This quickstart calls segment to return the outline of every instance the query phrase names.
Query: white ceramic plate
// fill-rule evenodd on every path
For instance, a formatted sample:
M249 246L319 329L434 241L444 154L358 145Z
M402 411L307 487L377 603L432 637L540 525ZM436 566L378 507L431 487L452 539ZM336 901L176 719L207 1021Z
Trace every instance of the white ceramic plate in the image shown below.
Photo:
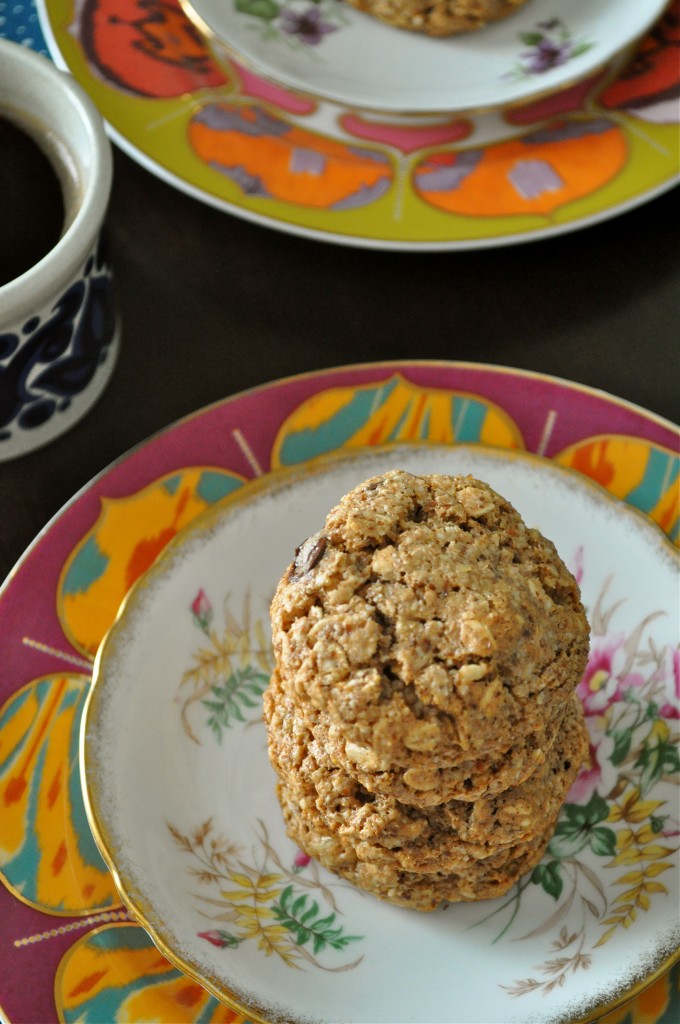
M558 5L552 0L531 0L514 15L477 32L446 38L434 38L388 26L338 0L182 0L188 14L226 47L230 54L274 82L353 107L402 113L459 112L519 103L536 95L565 87L605 64L623 48L640 37L663 11L666 0L573 0Z
M172 543L130 595L98 655L93 690L82 722L81 767L90 823L126 903L173 962L251 1020L393 1024L404 1021L485 1024L588 1020L670 965L678 946L677 790L668 779L674 770L677 705L673 668L678 638L677 553L654 524L583 478L537 457L470 446L420 446L375 449L262 478L207 514ZM528 522L550 536L579 579L592 627L591 662L580 688L592 736L594 766L575 783L544 862L503 899L422 914L379 903L301 857L284 833L258 703L271 666L267 613L274 587L297 545L320 526L328 509L359 480L397 466L417 472L473 472L510 498Z

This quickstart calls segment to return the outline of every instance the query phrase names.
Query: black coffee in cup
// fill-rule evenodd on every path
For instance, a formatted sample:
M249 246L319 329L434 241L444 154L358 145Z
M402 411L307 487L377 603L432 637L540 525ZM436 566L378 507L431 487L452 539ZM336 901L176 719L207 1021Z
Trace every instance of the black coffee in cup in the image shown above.
M20 276L42 259L59 242L65 223L65 202L59 175L49 157L27 128L0 111L0 287Z

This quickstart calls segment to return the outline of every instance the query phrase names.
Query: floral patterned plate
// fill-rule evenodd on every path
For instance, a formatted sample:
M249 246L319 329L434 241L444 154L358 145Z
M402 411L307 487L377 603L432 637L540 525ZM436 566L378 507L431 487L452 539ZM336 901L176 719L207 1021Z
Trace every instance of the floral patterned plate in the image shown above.
M678 553L656 525L574 471L534 455L466 445L403 444L361 450L272 474L227 496L174 539L130 593L98 653L81 733L81 774L92 831L126 903L169 960L251 1021L436 1022L561 1022L590 1019L644 979L649 980L671 964L680 943L677 790L672 777L680 766L672 727L678 715ZM266 612L275 586L297 545L319 528L326 512L344 492L366 477L396 466L416 472L473 472L507 496L529 522L549 535L580 580L593 634L589 667L579 688L591 733L591 764L575 782L543 861L504 898L479 904L453 905L427 916L382 904L326 872L300 853L286 837L267 754L259 701L272 665Z
M350 106L400 113L460 112L524 102L535 95L563 88L606 64L620 50L643 35L665 8L667 0L651 0L643 5L636 0L573 0L557 12L554 0L531 0L513 16L475 33L435 39L389 26L337 0L183 0L183 7L198 25L223 44L234 57L276 83Z
M276 470L304 466L310 459L363 446L426 441L453 446L463 443L539 453L597 483L657 524L674 544L680 543L680 430L664 419L598 390L532 372L473 363L413 360L340 367L273 382L228 398L179 421L117 461L82 490L41 532L0 590L0 751L0 1017L15 1024L148 1024L243 1024L245 1019L171 964L121 904L112 878L92 838L84 810L79 769L79 733L95 654L127 591L165 546L210 505ZM680 962L654 979L654 971L617 997L617 1005L600 1024L675 1024L680 1017ZM593 686L604 694L600 731L610 737L617 728L618 700L606 700L623 689L631 672L620 638L607 648L601 635L593 646ZM617 802L610 809L611 820L636 836L631 854L623 850L632 835L622 832L620 853L646 868L644 838L649 832L649 808ZM655 913L659 897L640 886L628 901L641 920ZM680 711L663 706L659 752L666 750ZM198 621L211 628L209 607L202 598L192 602ZM658 843L672 850L678 845L673 825L665 824ZM612 783L606 775L593 779L595 793L608 800ZM543 998L541 990L522 999L528 1020ZM559 976L567 1000L577 975ZM677 780L675 767L658 762L654 770ZM645 750L655 748L650 719ZM227 943L216 924L213 942Z
M675 0L628 61L619 61L558 92L501 112L406 119L368 113L277 86L207 44L175 0L38 0L41 24L55 61L74 75L99 107L116 142L150 171L203 202L267 226L326 241L388 249L429 250L493 246L546 237L614 216L655 196L677 182L679 143L677 90L680 73L677 58L680 0ZM313 63L320 47L302 45L300 65ZM0 17L0 36L9 24Z

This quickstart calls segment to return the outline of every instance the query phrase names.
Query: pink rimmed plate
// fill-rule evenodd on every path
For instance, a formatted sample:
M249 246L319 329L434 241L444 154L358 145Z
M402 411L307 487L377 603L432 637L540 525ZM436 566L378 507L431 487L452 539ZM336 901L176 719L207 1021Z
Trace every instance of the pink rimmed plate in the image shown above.
M253 480L356 445L414 440L490 445L539 453L607 486L610 492L657 523L672 540L680 541L679 429L655 414L599 390L533 372L473 363L412 360L341 367L279 380L230 397L177 422L118 460L92 481L43 529L0 590L0 628L3 668L0 678L0 792L0 932L3 954L0 976L0 1014L13 1024L184 1021L190 1024L244 1020L158 953L145 930L128 916L89 832L81 795L78 744L83 703L88 691L94 654L130 585L168 541L211 504ZM639 983L615 997L623 1004L606 1023L619 1024L623 1014L636 1024L658 1024L678 1011L677 963L671 971L645 973ZM595 680L602 684L619 665L604 658ZM524 998L517 1011L531 1018ZM656 913L652 900L640 918ZM662 845L678 843L671 835Z

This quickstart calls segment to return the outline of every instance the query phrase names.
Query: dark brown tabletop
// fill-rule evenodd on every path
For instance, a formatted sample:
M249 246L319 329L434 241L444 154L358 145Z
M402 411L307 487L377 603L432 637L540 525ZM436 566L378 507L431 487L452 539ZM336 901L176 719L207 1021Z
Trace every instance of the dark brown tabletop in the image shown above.
M42 450L0 465L0 580L5 577L37 532L88 480L145 438L192 411L243 389L281 377L342 364L413 358L475 361L531 369L600 388L677 422L679 416L680 349L678 323L680 284L677 231L679 193L676 189L614 219L554 238L505 247L443 253L393 252L332 245L260 227L202 204L162 182L117 149L113 192L107 222L110 255L116 274L123 332L120 359L107 390L93 410L72 430Z

